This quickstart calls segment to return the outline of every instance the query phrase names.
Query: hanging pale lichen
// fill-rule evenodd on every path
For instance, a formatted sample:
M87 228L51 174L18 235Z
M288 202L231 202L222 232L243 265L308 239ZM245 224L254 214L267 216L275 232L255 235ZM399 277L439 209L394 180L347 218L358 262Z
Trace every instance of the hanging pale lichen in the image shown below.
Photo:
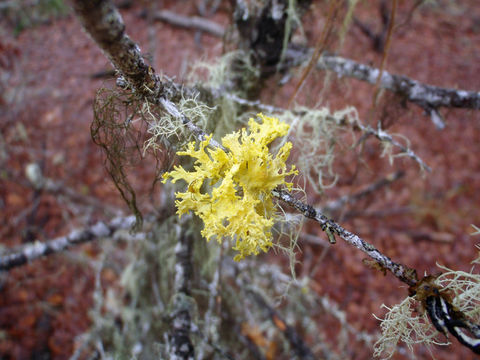
M265 252L272 246L272 237L271 228L274 223L274 208L271 191L279 185L284 185L291 190L292 184L285 182L285 177L297 173L294 166L287 171L286 161L293 145L289 142L285 143L274 157L267 146L277 138L287 134L290 125L280 123L278 119L259 114L261 125L251 118L248 123L249 131L245 129L222 137L222 145L227 151L220 148L205 150L212 136L200 143L199 149L195 151L195 142L188 143L187 150L176 153L179 155L190 156L195 159L194 171L187 171L179 165L172 171L164 174L164 182L171 177L173 183L180 179L186 181L188 187L186 191L176 193L177 213L181 216L191 210L203 220L204 224L202 235L208 240L215 238L220 242L227 236L237 241L232 248L239 252L234 259L238 261L251 254L257 255L261 250Z

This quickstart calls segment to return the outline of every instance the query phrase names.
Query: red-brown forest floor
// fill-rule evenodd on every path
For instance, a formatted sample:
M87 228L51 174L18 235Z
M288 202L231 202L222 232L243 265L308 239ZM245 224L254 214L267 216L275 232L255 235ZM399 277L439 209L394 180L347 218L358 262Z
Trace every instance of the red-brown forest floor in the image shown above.
M26 29L14 38L6 24L1 28L0 53L1 81L0 108L0 220L0 247L11 247L34 240L47 240L66 233L77 226L108 218L113 213L105 204L126 210L104 169L100 151L91 141L89 127L93 117L92 108L94 94L105 80L91 78L92 74L110 69L108 62L96 45L88 38L72 14L45 24ZM416 269L418 273L437 272L436 262L455 269L468 270L477 253L474 246L479 240L470 236L473 224L480 225L478 206L480 202L480 113L476 111L443 109L447 127L440 132L416 105L391 105L397 99L390 99L381 109L388 113L389 132L403 134L411 141L411 148L434 170L423 175L413 161L403 158L390 165L375 141L370 140L362 150L363 161L358 167L341 158L336 163L341 177L337 186L322 196L308 193L309 202L320 205L341 195L351 193L398 169L405 170L405 177L354 206L357 215L346 220L344 226L371 242L389 256ZM0 275L0 359L52 358L65 359L72 354L75 337L88 329L94 276L85 259L95 259L98 249L94 243L82 246L83 258L68 255L54 255ZM409 22L394 34L386 68L390 73L402 74L431 85L480 91L480 8L476 0L470 0L459 3L444 0L416 11ZM331 296L347 314L348 321L359 330L374 332L379 324L370 314L382 314L381 304L392 305L402 301L407 289L390 275L385 276L362 265L363 255L346 244L340 242L329 250L319 266L315 266L323 248L307 243L301 245L303 266L298 269L300 274L311 274L319 294ZM221 39L158 22L150 23L138 15L148 1L122 11L129 34L150 57L157 72L176 77L176 82L182 82L190 65L199 58L212 58L222 53ZM338 79L333 75L331 84L320 103L336 110L351 104L357 108L361 119L367 118L374 94L374 86L350 79ZM62 182L82 195L100 201L95 207L73 203L62 196L32 191L24 174L24 167L31 162L39 162L44 175ZM373 51L371 41L356 28L352 26L338 54L378 68L382 55ZM320 102L318 96L324 87L325 73L313 72L296 99L308 105ZM321 14L325 6L315 5L305 19L305 32L313 45L325 21ZM262 100L284 105L292 93L292 85L281 87L272 81ZM453 346L432 349L437 359L472 358L472 354L453 340ZM376 2L359 5L356 15L373 29L380 28ZM161 5L181 14L197 15L192 1L166 1ZM226 25L229 21L227 5L222 5L211 19ZM401 3L397 16L398 23L405 20L413 0ZM117 275L107 271L101 274L104 286L117 281ZM316 225L308 223L304 231L324 237ZM431 358L427 350L419 349L418 358Z

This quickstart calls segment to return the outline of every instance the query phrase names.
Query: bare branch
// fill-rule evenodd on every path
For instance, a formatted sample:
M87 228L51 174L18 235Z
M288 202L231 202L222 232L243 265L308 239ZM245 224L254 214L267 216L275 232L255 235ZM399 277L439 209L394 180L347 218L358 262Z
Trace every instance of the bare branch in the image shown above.
M439 87L421 83L417 81L401 75L394 75L384 70L381 78L379 86L395 93L418 105L427 111L430 116L436 116L435 121L438 117L438 112L435 110L440 107L480 109L480 92L460 90ZM372 84L376 83L379 74L379 70L369 66L344 58L335 56L323 55L317 65L319 69L329 70L336 72L339 77L352 77ZM436 121L437 127L440 123Z
M97 239L108 237L118 230L123 229L130 229L135 223L135 216L130 216L126 217L118 217L107 223L99 221L93 226L83 229L78 229L73 231L69 234L46 242L36 242L26 246L18 252L12 254L0 256L0 271L7 271L15 267L21 266L43 256L60 252L74 245L77 245Z
M146 64L141 56L139 48L124 32L124 25L119 14L109 1L100 1L98 5L92 6L90 1L74 0L75 8L85 28L105 52L114 65L138 91L144 84L156 94L160 94L160 81ZM444 88L422 83L402 75L395 75L383 70L380 82L380 87L391 91L422 107L431 117L436 126L440 128L444 126L437 108L442 107L480 109L480 92ZM339 77L349 77L375 84L379 74L379 70L352 60L336 56L323 55L317 64L317 68L336 72ZM198 28L219 37L223 36L225 31L222 26L200 18L182 16L169 11L163 11L154 15L160 19L171 22L179 26ZM297 66L310 57L311 50L296 50L291 47L285 55L291 60L284 63L290 66ZM111 24L115 25L111 31ZM121 41L114 41L119 37ZM104 14L100 18L99 14ZM110 19L111 23L106 22Z
M306 217L319 222L323 230L331 234L337 235L347 242L365 253L374 260L382 267L389 270L401 281L411 286L417 283L416 271L404 265L395 262L375 248L375 247L364 240L357 235L350 232L342 227L334 221L328 218L318 210L311 206L302 202L286 191L277 188L271 193L279 199L285 202L299 211Z
M393 92L424 109L438 128L444 128L442 117L437 110L441 107L458 108L480 110L480 92L438 87L436 86L425 84L402 75L395 75L384 70L380 80L379 87ZM318 69L336 72L339 77L350 77L373 84L377 84L376 83L380 70L367 65L362 64L353 60L327 54L323 54L316 65ZM291 67L298 66L309 60L313 54L313 50L293 45L290 46L286 53L286 59L283 64L282 70L286 70Z
M84 27L103 50L106 55L134 89L152 102L157 103L160 96L171 98L166 95L159 77L155 75L153 69L146 64L141 55L139 47L125 34L125 27L120 15L111 2L106 0L96 1L88 1L74 0L74 7ZM380 87L395 92L423 108L432 118L437 127L443 127L443 123L436 108L443 107L480 109L480 92L459 90L445 88L424 84L401 75L393 75L384 70L380 82ZM375 85L380 70L351 60L335 56L323 55L317 64L318 68L335 72L341 77L352 77ZM287 54L291 61L284 61L291 66L299 65L308 58L309 51L288 49ZM217 27L216 31L220 36L221 28Z

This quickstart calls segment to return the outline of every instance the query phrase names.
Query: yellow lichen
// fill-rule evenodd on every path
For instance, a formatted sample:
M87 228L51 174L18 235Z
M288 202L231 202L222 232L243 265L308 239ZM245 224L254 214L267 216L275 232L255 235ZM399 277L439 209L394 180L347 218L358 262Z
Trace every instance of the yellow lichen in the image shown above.
M164 183L170 177L173 183L181 179L189 185L186 191L176 193L176 205L179 216L192 211L202 219L204 223L202 234L208 241L215 237L219 243L227 237L235 241L234 250L239 251L234 259L238 261L251 254L257 255L261 250L265 252L272 246L272 237L271 228L274 222L274 206L270 192L279 185L284 185L291 190L292 183L285 182L285 177L297 173L294 165L287 171L286 161L293 145L289 142L285 143L274 157L270 152L268 146L275 139L287 134L289 126L275 118L257 114L262 121L261 125L252 118L248 122L249 130L244 129L222 137L222 144L226 151L220 148L207 149L211 136L200 143L198 151L195 147L195 142L188 143L186 151L178 152L178 155L190 156L195 159L193 172L176 165L173 171L164 174Z

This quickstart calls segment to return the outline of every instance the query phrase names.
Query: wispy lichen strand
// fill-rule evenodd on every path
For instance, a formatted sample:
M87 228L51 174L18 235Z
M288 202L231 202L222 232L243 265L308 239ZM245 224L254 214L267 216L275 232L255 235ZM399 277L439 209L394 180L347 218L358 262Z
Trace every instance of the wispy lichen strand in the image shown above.
M272 245L272 237L271 228L274 223L275 214L271 191L279 185L284 185L291 190L292 183L285 182L285 177L297 173L294 166L287 170L286 161L293 145L289 142L285 143L274 156L269 151L269 145L277 138L287 134L290 125L282 123L278 119L258 114L261 124L251 118L248 124L249 130L244 129L222 137L223 148L206 149L212 136L201 142L197 151L195 141L188 144L186 151L178 152L178 155L189 156L195 159L194 171L188 171L177 165L174 170L164 175L164 181L171 178L173 182L184 180L188 185L186 192L176 192L177 213L181 216L191 210L205 222L202 234L208 241L215 237L220 243L225 237L235 240L234 250L239 251L234 260L240 260L249 255L256 255L261 251L266 252Z

